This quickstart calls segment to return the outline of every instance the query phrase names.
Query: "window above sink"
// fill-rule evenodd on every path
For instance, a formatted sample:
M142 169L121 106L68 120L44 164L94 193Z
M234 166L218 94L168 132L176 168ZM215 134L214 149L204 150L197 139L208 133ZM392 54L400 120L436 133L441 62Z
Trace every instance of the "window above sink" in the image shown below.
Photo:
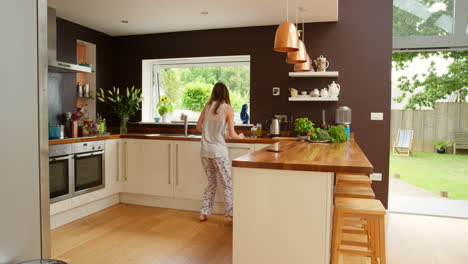
M157 110L157 105L164 96L168 97L172 104L174 109L170 119L174 122L179 123L182 114L186 114L190 123L197 121L205 103L210 96L213 85L217 82L223 82L230 90L231 105L233 106L235 114L235 124L241 124L240 113L243 104L250 105L250 56L223 56L221 57L206 57L167 59L143 60L143 92L144 96L143 107L142 123L154 123L156 117L160 116Z

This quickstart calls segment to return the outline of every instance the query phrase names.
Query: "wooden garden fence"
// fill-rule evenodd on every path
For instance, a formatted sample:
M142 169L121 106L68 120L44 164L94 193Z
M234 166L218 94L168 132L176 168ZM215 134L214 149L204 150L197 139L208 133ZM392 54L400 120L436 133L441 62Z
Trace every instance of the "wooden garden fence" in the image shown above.
M447 140L451 139L452 132L457 131L463 131L468 132L468 102L461 103L447 102L437 103L434 110L391 110L391 147L393 145L398 129L405 129L414 130L413 147L413 151L420 152L434 152L434 148L432 144L432 140Z

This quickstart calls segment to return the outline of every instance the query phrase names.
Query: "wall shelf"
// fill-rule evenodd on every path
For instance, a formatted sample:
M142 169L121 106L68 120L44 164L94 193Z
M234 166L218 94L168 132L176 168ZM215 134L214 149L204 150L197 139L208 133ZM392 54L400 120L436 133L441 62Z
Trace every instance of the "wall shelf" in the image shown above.
M332 71L320 72L311 71L307 72L289 72L289 76L292 77L337 77L339 76L339 72L337 71Z
M303 97L300 96L296 97L289 97L289 99L287 100L294 102L308 102L317 101L315 102L324 101L338 101L338 98L324 97L313 97L307 96L309 97Z

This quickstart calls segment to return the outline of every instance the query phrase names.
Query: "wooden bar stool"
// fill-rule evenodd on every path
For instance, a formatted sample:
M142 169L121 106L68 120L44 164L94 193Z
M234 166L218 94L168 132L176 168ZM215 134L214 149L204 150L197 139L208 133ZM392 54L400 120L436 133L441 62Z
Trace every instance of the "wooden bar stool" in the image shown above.
M373 199L375 198L375 194L372 189L371 187L348 186L347 186L344 185L340 186L336 186L334 190L335 197L341 197L356 198Z
M370 187L372 183L372 181L367 175L363 174L349 174L337 173L336 176L336 186L342 186L344 185L349 186L353 186Z
M384 218L386 211L380 200L353 198L336 197L335 202L333 228L332 251L332 264L338 264L340 253L366 256L371 258L371 264L386 264L385 241ZM345 239L343 234L364 235L366 241L360 241ZM361 226L354 228L349 226L350 221L354 222L358 221Z

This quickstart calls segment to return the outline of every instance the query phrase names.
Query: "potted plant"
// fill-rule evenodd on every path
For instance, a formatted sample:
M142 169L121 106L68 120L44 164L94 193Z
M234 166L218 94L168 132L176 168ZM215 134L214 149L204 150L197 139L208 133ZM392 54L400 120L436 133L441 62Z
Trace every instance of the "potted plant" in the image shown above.
M162 118L162 123L170 123L170 115L173 111L173 106L172 101L166 96L164 96L160 98L160 101L157 107L158 112Z
M295 120L295 131L298 132L298 136L301 141L305 141L306 140L308 136L307 134L311 132L313 128L314 124L307 118L299 118Z
M434 140L432 143L436 149L437 153L442 154L446 152L446 148L451 146L453 144L449 141Z
M99 92L96 93L97 99L102 102L111 105L114 113L117 114L120 120L120 133L123 134L127 133L127 126L129 117L135 115L137 111L141 109L140 104L144 98L141 95L141 89L136 88L133 86L130 88L126 87L125 92L120 93L120 88L114 86L112 90L107 90L107 94L101 87Z

